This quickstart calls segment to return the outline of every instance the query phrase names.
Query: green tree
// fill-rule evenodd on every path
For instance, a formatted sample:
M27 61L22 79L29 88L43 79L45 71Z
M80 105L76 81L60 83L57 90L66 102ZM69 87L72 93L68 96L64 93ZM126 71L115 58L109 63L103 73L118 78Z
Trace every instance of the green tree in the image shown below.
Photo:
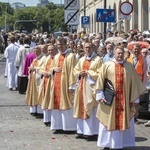
M53 3L50 3L44 7L28 7L14 10L8 3L1 3L0 1L0 8L3 8L1 9L0 10L0 26L4 26L5 23L4 22L6 14L6 11L9 16L8 18L7 16L7 21L8 21L10 25L10 29L13 30L14 28L14 23L18 20L37 20L34 22L25 22L21 23L21 22L15 24L15 28L18 30L26 30L29 32L30 32L34 29L36 29L42 32L49 32L49 27L51 27L50 33L51 32L57 31L60 29L63 31L67 31L67 27L64 23L64 8L58 6ZM6 10L6 6L7 4L7 8ZM42 29L44 30L41 30Z

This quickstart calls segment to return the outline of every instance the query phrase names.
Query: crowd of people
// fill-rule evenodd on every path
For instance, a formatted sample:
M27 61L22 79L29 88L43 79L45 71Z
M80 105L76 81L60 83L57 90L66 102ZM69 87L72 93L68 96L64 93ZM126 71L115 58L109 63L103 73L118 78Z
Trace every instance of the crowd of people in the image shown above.
M26 34L10 33L7 39L7 46L4 52L6 60L5 77L7 77L7 85L10 91L17 90L20 94L25 94L25 101L30 108L30 114L38 118L43 118L44 124L54 131L53 134L72 133L77 134L76 139L85 139L89 141L97 140L97 146L106 149L122 149L125 147L131 147L135 146L135 136L134 125L140 123L138 120L138 112L141 96L150 90L150 62L150 39L137 30L137 31L130 31L130 34L108 31L106 40L105 41L101 33L88 33L84 32L71 34L64 33L61 37L54 38L53 36L46 33L42 34ZM150 126L150 121L147 121L144 126Z

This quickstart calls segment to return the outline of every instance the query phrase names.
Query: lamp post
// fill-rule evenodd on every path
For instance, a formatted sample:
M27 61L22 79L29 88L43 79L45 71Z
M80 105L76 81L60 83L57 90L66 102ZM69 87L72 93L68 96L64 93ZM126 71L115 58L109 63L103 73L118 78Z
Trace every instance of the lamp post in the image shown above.
M106 34L107 24L108 23L104 22L104 40L106 40ZM106 0L104 0L104 9L106 9Z

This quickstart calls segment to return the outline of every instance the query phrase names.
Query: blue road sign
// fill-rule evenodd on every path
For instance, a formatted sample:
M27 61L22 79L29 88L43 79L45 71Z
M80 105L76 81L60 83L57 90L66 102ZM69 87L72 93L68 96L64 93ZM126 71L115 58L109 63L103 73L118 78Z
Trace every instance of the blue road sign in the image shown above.
M88 16L82 16L81 19L81 24L84 25L85 24L89 24L90 22L90 17Z
M115 10L113 9L96 9L96 21L99 22L115 22Z

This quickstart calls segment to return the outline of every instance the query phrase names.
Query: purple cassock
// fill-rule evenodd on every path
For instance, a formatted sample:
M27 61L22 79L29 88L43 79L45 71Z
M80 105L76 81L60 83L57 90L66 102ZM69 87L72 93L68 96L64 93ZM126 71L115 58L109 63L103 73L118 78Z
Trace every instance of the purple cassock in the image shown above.
M28 68L32 62L36 57L35 53L32 52L26 56L24 67L23 75L29 76L28 75Z

